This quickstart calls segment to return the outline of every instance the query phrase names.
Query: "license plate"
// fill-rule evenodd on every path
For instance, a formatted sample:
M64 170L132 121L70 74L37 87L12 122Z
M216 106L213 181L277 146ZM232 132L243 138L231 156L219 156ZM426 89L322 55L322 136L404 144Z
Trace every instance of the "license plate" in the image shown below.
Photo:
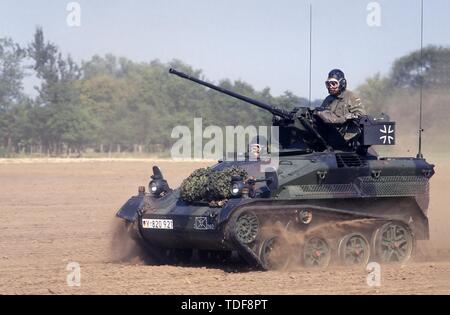
M167 219L142 219L142 226L143 228L154 229L173 229L173 220Z

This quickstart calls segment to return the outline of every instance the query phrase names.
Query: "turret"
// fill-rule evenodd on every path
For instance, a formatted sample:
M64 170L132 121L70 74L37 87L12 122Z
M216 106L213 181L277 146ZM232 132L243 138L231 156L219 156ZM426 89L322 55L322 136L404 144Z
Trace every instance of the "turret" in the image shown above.
M387 115L377 119L369 116L365 116L349 121L342 126L328 125L324 124L315 114L315 110L305 107L297 107L291 111L287 111L265 103L234 92L207 82L170 68L168 72L183 78L256 106L270 112L273 116L273 125L279 127L279 132L280 154L286 153L290 154L301 153L329 151L352 151L364 154L371 145L391 145L395 143L395 123L389 121ZM350 140L345 138L343 135L347 130L355 135Z

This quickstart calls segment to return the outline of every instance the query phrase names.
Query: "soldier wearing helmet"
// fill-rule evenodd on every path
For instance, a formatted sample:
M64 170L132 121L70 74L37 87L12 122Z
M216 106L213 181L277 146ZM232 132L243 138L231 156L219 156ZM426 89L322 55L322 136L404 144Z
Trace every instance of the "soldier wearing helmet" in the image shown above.
M349 120L354 119L367 114L361 102L360 98L350 91L346 89L347 87L347 82L344 73L338 69L329 71L328 78L325 83L329 93L329 96L325 98L322 104L317 111L317 115L321 118L323 122L330 124L342 124Z

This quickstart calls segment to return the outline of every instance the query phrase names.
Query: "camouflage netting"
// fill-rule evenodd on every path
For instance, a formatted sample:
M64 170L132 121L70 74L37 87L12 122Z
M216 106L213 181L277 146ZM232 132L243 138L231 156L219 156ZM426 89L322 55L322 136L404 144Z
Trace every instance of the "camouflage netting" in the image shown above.
M240 176L245 180L248 175L246 171L240 168L236 167L229 168L222 171L214 171L209 167L195 170L190 176L183 181L180 187L180 198L188 202L201 201L211 202L218 201L231 198L231 182L233 176Z

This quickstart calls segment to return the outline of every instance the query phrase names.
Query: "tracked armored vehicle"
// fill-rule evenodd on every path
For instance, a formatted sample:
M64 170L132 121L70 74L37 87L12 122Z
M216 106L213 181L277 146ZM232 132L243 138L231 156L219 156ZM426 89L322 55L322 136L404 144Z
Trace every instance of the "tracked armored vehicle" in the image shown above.
M429 198L429 181L434 173L434 166L421 157L380 157L373 149L374 145L395 145L395 123L384 115L378 117L364 116L352 119L339 127L322 123L313 109L301 107L286 111L208 83L170 68L171 73L259 107L273 114L273 126L278 128L278 148L275 160L273 152L237 161L223 159L209 169L211 175L234 167L244 171L245 176L230 176L228 196L217 202L209 200L186 200L180 188L172 189L159 168L154 165L148 192L141 186L137 195L130 198L117 212L117 216L125 221L133 237L156 259L177 261L195 256L204 259L215 257L224 258L236 253L251 266L264 269L282 268L291 263L314 267L325 267L331 263L347 265L365 265L369 261L405 263L413 254L416 240L426 240L430 237L427 213ZM273 163L277 161L275 167L263 167ZM349 139L345 134L353 134Z

